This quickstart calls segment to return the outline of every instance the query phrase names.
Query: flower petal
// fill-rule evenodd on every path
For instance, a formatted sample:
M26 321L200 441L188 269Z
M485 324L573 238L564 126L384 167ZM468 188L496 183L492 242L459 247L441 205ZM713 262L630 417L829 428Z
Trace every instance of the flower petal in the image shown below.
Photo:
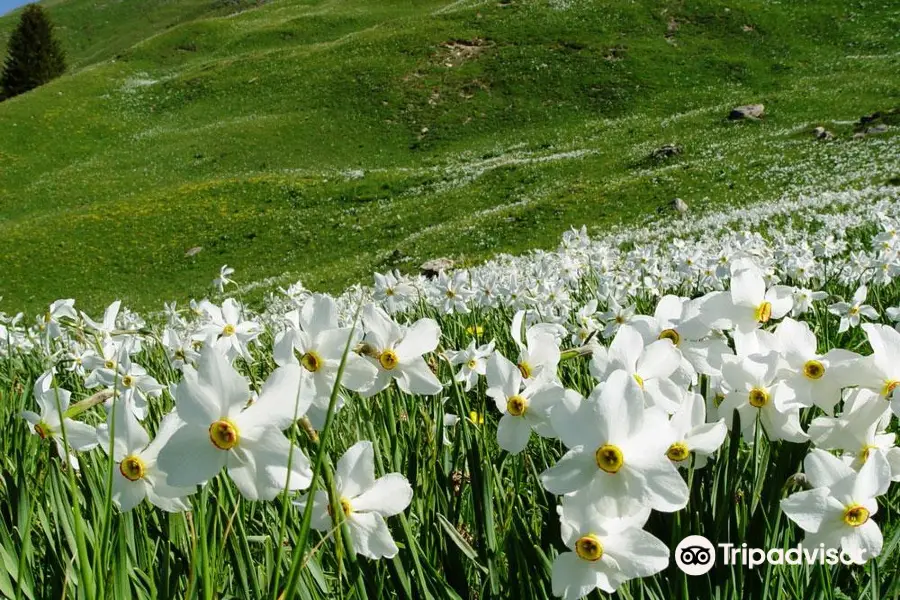
M398 514L407 508L412 498L413 493L411 485L405 477L398 473L389 473L380 478L360 495L352 500L352 507L355 512L375 512L385 516L392 516Z

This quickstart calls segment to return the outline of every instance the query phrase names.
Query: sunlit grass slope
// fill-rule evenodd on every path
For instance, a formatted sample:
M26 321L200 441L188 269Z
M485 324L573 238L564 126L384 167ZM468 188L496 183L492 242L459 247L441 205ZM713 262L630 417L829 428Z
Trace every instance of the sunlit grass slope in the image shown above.
M223 262L238 268L245 280L303 281L308 287L332 291L369 278L372 270L413 269L424 259L446 255L465 263L495 254L556 245L560 232L572 225L604 228L666 210L676 195L695 209L776 198L788 187L836 188L897 178L896 130L854 141L852 122L864 114L897 106L900 95L900 11L895 2L634 1L541 0L459 1L284 0L262 3L61 1L47 4L73 60L72 74L0 106L0 308L35 310L57 297L75 297L87 307L98 307L117 297L141 309L209 293L209 281ZM763 102L768 116L761 122L730 123L725 119L732 105ZM679 144L684 153L666 160L647 160L648 153L667 142ZM807 132L818 124L836 133L835 142L819 143ZM184 258L185 249L202 246L196 258Z

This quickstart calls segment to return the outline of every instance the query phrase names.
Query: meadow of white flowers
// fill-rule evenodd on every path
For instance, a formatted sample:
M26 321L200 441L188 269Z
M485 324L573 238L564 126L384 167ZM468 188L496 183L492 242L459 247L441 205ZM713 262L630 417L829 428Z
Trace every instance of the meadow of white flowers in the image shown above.
M38 319L0 314L0 385L5 436L0 595L41 598L64 589L73 597L374 597L584 597L598 591L636 597L886 597L900 585L894 566L900 453L893 433L900 410L900 291L900 190L874 187L795 198L705 216L664 220L590 239L584 230L566 233L558 250L511 257L429 279L386 272L336 298L306 291L300 283L272 294L259 312L244 306L234 272L225 266L215 282L222 300L167 305L161 318L144 318L114 302L98 320L79 310L73 299L56 300ZM720 565L703 577L689 578L674 568L674 546L690 533L740 545L838 548L858 558L859 565L768 566L753 574Z

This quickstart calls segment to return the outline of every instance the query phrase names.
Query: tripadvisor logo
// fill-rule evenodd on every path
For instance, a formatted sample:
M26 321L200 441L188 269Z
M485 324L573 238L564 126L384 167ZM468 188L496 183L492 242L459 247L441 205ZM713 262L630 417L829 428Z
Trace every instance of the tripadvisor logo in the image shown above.
M839 562L846 565L866 563L865 549L850 552L835 548L826 548L824 544L808 547L801 545L787 549L781 548L763 549L750 547L745 543L738 546L730 543L722 543L715 545L705 537L697 535L685 537L675 549L675 560L678 567L687 574L694 576L702 575L710 571L716 563L717 550L721 557L721 564L727 566L739 565L752 569L763 564L780 565L835 565Z
M676 563L681 570L687 574L695 576L707 573L715 565L715 548L711 542L705 537L697 535L685 537L678 545L675 552L675 559Z

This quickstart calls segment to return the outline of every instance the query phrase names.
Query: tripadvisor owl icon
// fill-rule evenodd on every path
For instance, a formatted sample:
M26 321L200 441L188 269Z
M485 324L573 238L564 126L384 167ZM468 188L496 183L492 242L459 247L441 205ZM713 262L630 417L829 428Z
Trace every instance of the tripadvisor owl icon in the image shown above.
M675 551L675 560L678 567L684 572L689 575L696 576L705 574L715 565L715 547L707 538L697 535L692 535L683 539L678 545Z

